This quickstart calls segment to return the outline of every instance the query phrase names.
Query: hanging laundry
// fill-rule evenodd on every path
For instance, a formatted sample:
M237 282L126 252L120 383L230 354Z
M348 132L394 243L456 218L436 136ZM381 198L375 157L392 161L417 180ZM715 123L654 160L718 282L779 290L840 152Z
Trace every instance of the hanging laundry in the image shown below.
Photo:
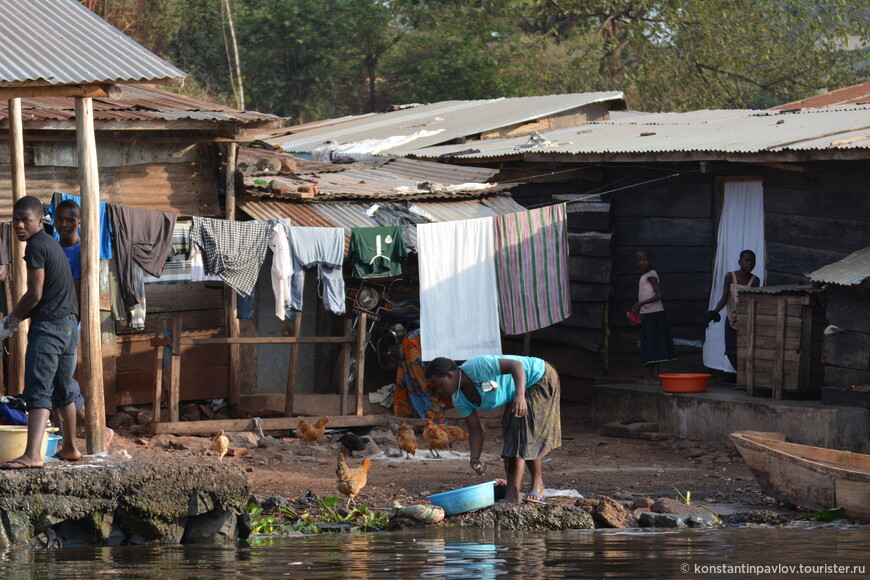
M237 292L243 295L249 295L255 287L261 266L265 258L269 238L275 221L257 221L241 222L199 217L192 217L193 225L190 232L191 242L199 247L202 253L206 274L216 275Z
M302 310L302 294L305 268L317 267L319 280L323 283L323 300L325 309L336 314L343 314L345 310L345 293L344 280L341 269L344 256L344 228L303 227L293 226L288 228L288 240L293 259L293 274L290 281L291 305L292 310Z
M222 282L222 279L218 276L209 275L205 273L205 267L203 262L202 255L197 245L191 244L189 255L189 258L191 270L191 282L212 281Z
M567 264L568 249L567 245L566 204L562 203L531 210L494 217L496 254L495 259L499 293L499 307L501 315L501 326L506 334L519 334L533 331L551 325L568 317L571 311Z
M189 238L189 232L192 224L188 221L175 223L167 258L160 277L156 277L146 274L144 278L144 284L168 284L187 283L191 282L191 264L189 256L191 246Z
M144 330L145 326L146 308L146 302L144 276L144 271L139 265L134 263L132 266L132 278L134 291L139 299L137 303L130 310L130 318L129 322L131 327L135 330Z
M422 358L427 361L442 356L457 360L466 360L480 354L501 354L497 290L494 257L494 238L492 217L418 225L418 249L420 276L420 321Z
M256 286L255 286L250 295L246 296L240 294L236 294L237 313L236 318L240 320L253 320L254 318L257 297Z
M401 274L401 262L405 260L408 254L403 238L402 229L399 225L389 227L351 228L349 259L352 265L353 276L357 278L371 278L397 276Z
M126 307L130 308L138 303L140 298L133 289L133 263L137 264L146 272L159 278L166 261L177 215L172 213L108 204L107 213L112 225L119 278L121 295Z
M112 225L107 213L108 202L100 202L99 207L100 240L99 259L110 259L113 257L112 248ZM52 196L49 212L53 221L56 206L62 201L67 200L74 200L81 208L81 198L78 196L55 192ZM59 240L59 235L54 231L54 238Z
M289 245L287 230L282 223L277 223L273 229L273 233L268 244L273 253L271 271L272 286L275 298L275 315L281 320L285 320L285 313L291 302L289 280L293 274L292 263L292 258Z

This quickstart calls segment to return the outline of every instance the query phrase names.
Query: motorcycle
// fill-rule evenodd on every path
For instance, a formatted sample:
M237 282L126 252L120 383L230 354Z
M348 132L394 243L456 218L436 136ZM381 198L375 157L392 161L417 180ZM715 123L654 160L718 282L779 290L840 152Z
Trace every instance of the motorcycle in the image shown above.
M351 302L351 307L356 313L365 312L370 320L366 333L366 349L372 350L380 367L385 370L394 370L399 366L401 359L401 347L404 336L409 332L419 327L420 312L417 285L415 281L405 278L397 278L386 285L362 279L359 288L348 290L348 298ZM354 322L354 329L359 325L359 315Z

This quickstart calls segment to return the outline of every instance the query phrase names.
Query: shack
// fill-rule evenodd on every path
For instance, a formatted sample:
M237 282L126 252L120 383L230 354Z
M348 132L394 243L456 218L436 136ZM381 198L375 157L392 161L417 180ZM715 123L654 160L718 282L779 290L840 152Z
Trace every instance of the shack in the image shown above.
M132 84L108 97L93 98L94 122L102 202L179 214L182 218L193 215L222 218L226 215L227 187L233 188L236 144L250 140L250 134L281 126L284 120L273 115L240 111L179 95L147 85ZM185 287L162 285L151 286L147 295L147 314L142 328L133 328L128 317L117 319L112 315L108 282L104 279L100 289L100 304L103 376L107 413L121 406L151 403L153 396L154 353L150 341L164 319L179 317L195 336L215 336L227 333L226 292L223 284L199 282ZM50 204L54 192L78 194L78 157L76 153L76 119L73 99L35 96L21 99L25 146L23 159L29 193ZM202 345L189 348L191 362L183 371L183 380L191 398L223 398L229 393L227 345ZM10 221L12 201L11 181L0 182L0 220ZM8 110L6 101L0 103L0 134L9 134ZM9 158L8 140L0 140L0 158Z
M806 275L821 290L820 295L824 301L827 326L824 331L822 357L825 376L821 397L822 403L870 408L870 247L865 247L836 262L824 266Z
M655 252L654 267L660 275L666 310L677 342L679 362L669 365L674 372L702 371L705 367L732 371L721 350L721 327L704 328L704 313L719 300L724 273L736 267L739 250L754 249L759 258L755 272L767 286L805 282L804 274L865 247L870 237L870 197L865 186L870 175L870 143L866 123L869 108L859 103L841 107L789 111L722 110L681 113L614 113L610 119L540 134L540 139L518 138L468 142L461 145L420 148L408 154L416 158L496 168L508 174L533 168L550 180L561 172L586 172L557 183L523 185L512 191L515 199L526 206L544 199L569 200L569 207L579 208L590 201L601 200L606 218L587 231L613 236L609 298L591 326L580 325L584 330L606 332L608 339L592 345L578 332L566 339L540 330L533 343L535 352L545 352L554 341L602 354L602 364L574 370L579 376L630 376L638 373L638 331L624 314L636 299L637 277L634 255L639 248L649 247Z

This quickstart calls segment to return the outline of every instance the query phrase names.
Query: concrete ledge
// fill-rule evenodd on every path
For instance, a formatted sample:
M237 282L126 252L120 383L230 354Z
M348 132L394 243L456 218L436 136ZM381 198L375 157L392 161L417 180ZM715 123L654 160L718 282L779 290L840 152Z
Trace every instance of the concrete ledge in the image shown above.
M789 441L807 445L862 452L870 439L870 409L824 405L817 401L786 401L750 396L729 386L711 385L706 393L692 394L676 394L664 393L659 385L615 384L594 385L592 392L592 420L597 427L627 417L639 416L650 422L659 423L663 429L682 439L691 439L730 445L729 434L743 429L783 432Z

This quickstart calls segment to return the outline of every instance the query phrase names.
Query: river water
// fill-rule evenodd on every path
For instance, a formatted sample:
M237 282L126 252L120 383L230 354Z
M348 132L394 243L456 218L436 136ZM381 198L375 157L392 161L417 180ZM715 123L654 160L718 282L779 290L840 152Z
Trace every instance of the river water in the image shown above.
M870 573L870 528L854 529L727 528L714 530L648 531L607 530L511 534L471 529L444 529L362 534L329 534L259 538L232 546L201 546L124 547L7 552L0 559L0 577L29 579L162 578L207 580L223 578L293 578L300 580L325 578L382 579L403 578L472 579L509 578L783 578L867 578Z

